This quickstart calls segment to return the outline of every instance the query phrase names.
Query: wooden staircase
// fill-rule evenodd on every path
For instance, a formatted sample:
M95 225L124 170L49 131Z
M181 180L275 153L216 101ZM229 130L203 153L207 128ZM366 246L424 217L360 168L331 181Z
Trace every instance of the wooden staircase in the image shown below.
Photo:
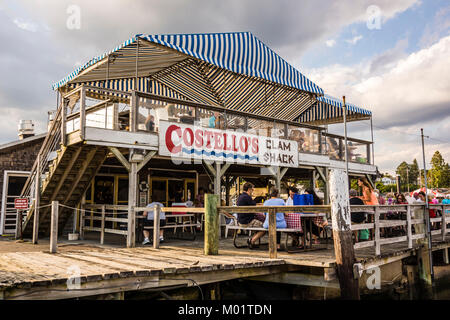
M106 158L108 151L107 147L88 145L81 143L66 147L62 146L57 152L57 156L48 166L48 170L45 174L45 178L42 182L41 187L39 218L39 236L48 236L50 231L50 205L52 201L59 201L59 204L73 208L77 207L81 200L84 193ZM58 229L61 232L68 220L74 212L74 210L60 206L59 210ZM33 229L34 206L32 206L25 220L22 228L24 237L32 235Z

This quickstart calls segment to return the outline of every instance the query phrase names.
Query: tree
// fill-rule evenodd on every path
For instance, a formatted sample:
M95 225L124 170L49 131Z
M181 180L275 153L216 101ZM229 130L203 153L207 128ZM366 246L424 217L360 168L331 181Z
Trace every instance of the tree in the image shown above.
M408 174L407 172L409 169L409 165L404 161L397 167L396 172L396 174L400 176L400 181L402 189L403 189L404 185L405 187L407 183L407 178Z
M431 163L432 167L430 171L430 181L431 179L430 186L437 188L441 187L445 187L449 185L449 179L450 175L448 163L447 165L439 151L436 151L431 159Z
M417 185L417 180L419 176L419 168L418 163L416 159L414 159L412 164L409 167L409 183L413 185Z

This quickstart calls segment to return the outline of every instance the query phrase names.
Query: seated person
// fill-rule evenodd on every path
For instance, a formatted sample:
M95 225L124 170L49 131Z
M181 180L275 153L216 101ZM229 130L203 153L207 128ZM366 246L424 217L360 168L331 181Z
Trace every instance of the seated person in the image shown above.
M277 188L273 187L272 186L269 193L270 199L269 199L264 202L264 206L284 206L285 204L284 200L280 198L279 197L279 192ZM282 228L286 228L287 226L284 215L284 213L276 213L276 225L277 229ZM269 219L269 214L265 214L266 216L263 226L266 229L268 229ZM277 232L277 249L280 249L281 232Z
M147 211L143 213L144 219L144 227L154 226L154 214L153 210L147 212ZM146 245L151 244L151 240L149 239L150 233L148 230L144 229L143 232L144 236L144 240L141 244ZM162 227L166 225L165 213L161 211L160 214L160 227ZM165 207L162 203L158 202L153 202L149 204L146 207L153 208L158 205L161 207ZM163 233L164 233L164 229L160 229L160 235L159 239L160 243L164 242Z
M145 126L147 131L149 131L153 132L155 130L155 126L154 117L153 115L148 115L145 121Z
M364 205L364 201L357 196L357 191L354 189L350 189L349 193L350 197L350 205ZM364 212L351 212L351 222L354 223L359 224L364 222L366 218ZM358 242L358 230L354 231L353 231L356 240L354 241Z
M247 227L262 228L263 222L258 219L256 213L238 213L238 221L239 225L243 227ZM252 183L246 182L243 187L243 193L239 197L237 201L237 206L255 206L256 202L252 198L253 191L254 191ZM266 233L263 231L258 231L254 236L246 241L251 249L257 240L262 237Z
M292 186L288 188L289 192L289 196L285 203L286 206L292 206L294 205L294 201L293 199L295 194L298 194L298 190L296 187ZM292 236L293 240L292 242L293 246L303 247L300 241L300 237L301 233L299 232L297 232L293 234L289 234Z

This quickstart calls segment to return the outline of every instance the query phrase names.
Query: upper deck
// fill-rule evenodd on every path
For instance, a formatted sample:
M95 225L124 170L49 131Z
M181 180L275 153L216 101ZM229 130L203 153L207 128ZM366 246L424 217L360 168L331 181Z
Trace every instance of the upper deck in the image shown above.
M324 127L316 126L279 119L276 116L272 118L240 111L230 110L223 107L204 104L136 91L127 92L88 86L82 86L64 95L64 110L57 116L61 119L64 138L68 145L84 142L88 144L158 151L161 156L168 156L161 149L166 129L172 124L191 130L211 131L211 138L214 143L214 131L218 135L228 135L229 139L228 144L225 137L215 145L219 144L219 150L211 145L210 151L232 153L234 157L224 157L225 162L239 162L239 151L249 160L240 163L257 164L269 164L263 161L250 161L247 150L238 150L237 142L229 141L234 136L239 137L264 139L258 143L266 143L268 138L273 143L281 140L289 145L289 151L299 154L294 157L295 165L281 163L280 166L310 167L315 166L345 168L345 147L347 150L350 172L366 174L376 174L376 168L372 162L371 151L372 142L348 137L346 146L344 137L327 133ZM210 160L202 149L202 155L197 157ZM192 148L192 156L185 154L181 157L196 157ZM264 149L260 145L259 152L260 158ZM234 142L236 150L230 150Z

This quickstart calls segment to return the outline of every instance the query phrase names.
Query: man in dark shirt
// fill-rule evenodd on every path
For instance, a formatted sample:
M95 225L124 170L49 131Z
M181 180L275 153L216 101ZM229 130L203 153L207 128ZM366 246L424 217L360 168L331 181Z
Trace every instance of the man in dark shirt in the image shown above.
M238 213L238 222L240 226L244 227L263 228L263 222L257 219L256 213ZM239 197L237 201L237 206L255 206L256 202L252 199L253 189L253 184L246 182L243 187L243 193ZM251 249L254 246L256 241L266 233L263 231L259 231L250 239L248 239L248 244Z
M363 200L358 197L357 196L357 191L353 189L352 188L349 192L350 198L350 205L364 205L364 204ZM363 212L352 212L351 215L351 222L359 224L365 221L365 213ZM356 242L358 242L358 230L354 231Z

